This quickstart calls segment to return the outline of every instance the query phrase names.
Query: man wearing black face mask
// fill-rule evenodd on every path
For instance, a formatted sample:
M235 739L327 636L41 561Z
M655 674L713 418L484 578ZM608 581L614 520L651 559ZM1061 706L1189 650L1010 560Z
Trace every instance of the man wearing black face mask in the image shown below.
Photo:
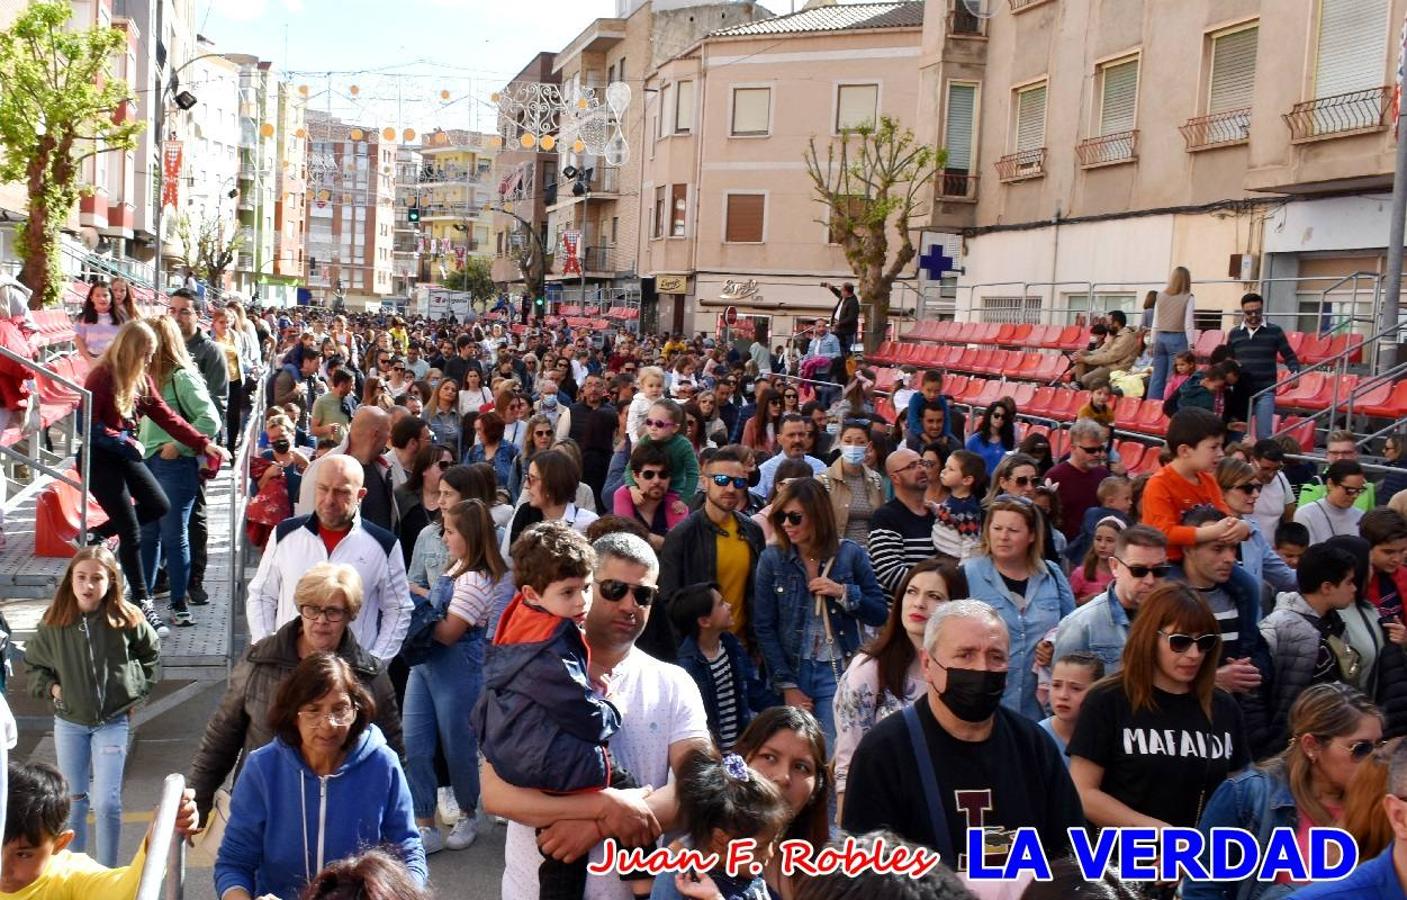
M1001 706L1009 659L1010 639L1004 622L990 606L977 600L957 600L940 605L927 624L921 661L927 692L909 707L876 723L861 741L851 761L841 824L852 835L884 828L939 851L944 861L958 870L968 870L967 829L984 829L987 863L1003 859L1017 828L1033 827L1049 859L1069 851L1068 827L1084 827L1084 818L1078 794L1053 741L1035 723Z

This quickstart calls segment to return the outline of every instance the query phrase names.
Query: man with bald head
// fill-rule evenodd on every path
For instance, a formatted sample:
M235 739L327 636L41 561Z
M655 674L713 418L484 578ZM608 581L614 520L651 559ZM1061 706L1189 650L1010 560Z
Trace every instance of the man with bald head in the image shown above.
M393 492L393 482L388 461L383 458L391 432L391 415L384 409L367 405L358 408L352 418L347 437L340 445L311 464L304 474L296 511L297 515L306 515L314 510L317 474L325 461L340 455L349 456L361 464L363 496L359 504L362 517L394 534L398 521Z
M361 611L348 627L363 648L385 663L396 655L407 631L413 607L408 590L402 553L392 532L364 519L359 508L368 493L364 484L364 466L351 452L324 457L304 475L305 486L311 482L313 512L285 520L275 528L250 586L246 609L251 645L299 615L315 619L328 613L311 607L296 608L294 592L301 575L316 564L329 561L353 566L361 577L364 595Z
M913 565L935 555L936 550L932 536L936 515L925 503L925 495L931 477L937 477L930 470L931 463L911 449L901 448L891 453L886 461L886 470L893 485L895 498L873 512L868 547L875 574L892 599L901 581Z

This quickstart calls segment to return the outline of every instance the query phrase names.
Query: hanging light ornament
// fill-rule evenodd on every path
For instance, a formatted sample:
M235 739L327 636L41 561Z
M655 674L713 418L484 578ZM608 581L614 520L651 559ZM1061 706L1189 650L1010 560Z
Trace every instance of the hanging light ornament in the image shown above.
M306 129L300 126L295 132L295 136L299 139L306 139L307 135Z
M531 149L536 143L536 136L529 132L524 132L520 137L519 142L523 149Z
M355 127L350 130L349 135L350 139L355 142L359 142L362 141L365 135L364 130L358 127Z
M307 84L303 84L298 87L299 95L306 97L309 95L310 89Z
M359 86L354 84L349 87L349 93L353 96L358 96L360 92Z
M414 141L416 137L416 133L414 129L406 128L402 134L402 140L406 143L410 143Z
M263 123L260 127L259 132L260 136L265 139L272 138L274 135L276 130L273 124L269 123Z
M440 91L440 100L448 101L451 97L451 92L445 88Z
M554 135L549 134L543 136L539 142L541 150L550 152L556 147L556 139Z
M382 132L383 139L387 142L393 142L396 137L396 130L391 127L386 127Z

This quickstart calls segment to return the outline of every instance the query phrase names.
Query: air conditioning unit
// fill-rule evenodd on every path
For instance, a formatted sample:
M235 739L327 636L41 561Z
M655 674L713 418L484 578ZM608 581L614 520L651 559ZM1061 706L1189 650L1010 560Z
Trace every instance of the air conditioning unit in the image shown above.
M1258 275L1258 256L1254 254L1235 253L1230 255L1228 277L1244 282L1256 281Z

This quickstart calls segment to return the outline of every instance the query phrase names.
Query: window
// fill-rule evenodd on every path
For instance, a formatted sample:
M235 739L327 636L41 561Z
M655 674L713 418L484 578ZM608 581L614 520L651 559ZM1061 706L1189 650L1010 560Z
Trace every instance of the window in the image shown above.
M1132 131L1135 127L1139 58L1134 58L1101 66L1101 103L1098 135L1105 136Z
M974 121L977 92L977 85L952 83L948 87L944 126L944 144L947 154L946 164L942 174L942 195L964 197L970 194L970 177L973 171L973 155Z
M728 194L725 199L725 243L759 243L763 241L765 211L765 194Z
M878 84L861 84L859 85L842 85L838 86L835 129L837 133L845 129L874 124L877 120Z
M769 132L770 114L770 88L734 88L733 93L732 121L730 133L735 136L765 135Z
M1215 114L1251 107L1255 75L1258 25L1212 36L1211 71L1206 113Z
M1038 296L987 296L981 298L981 321L992 323L1023 323L1038 324L1041 320L1042 297Z
M663 237L663 230L665 218L665 186L660 186L655 188L654 203L654 214L653 237L658 239Z
M831 224L828 229L828 242L833 245L842 243L845 224L842 219L847 218L852 220L864 214L866 210L865 198L857 196L849 196L844 198L842 203L836 205L844 212L840 216L836 207L832 208Z
M687 201L688 186L683 184L672 185L670 212L670 237L684 237L686 233Z
M693 81L682 81L677 83L676 98L676 113L674 123L674 132L679 133L688 133L691 129L694 111L695 97L695 85Z
M1320 0L1319 29L1316 50L1314 97L1320 99L1384 85L1384 60L1390 28L1388 24L1388 0Z
M1044 146L1045 135L1046 83L1040 84L1017 91L1016 106L1015 151L1019 152L1038 149Z
M665 85L660 92L660 113L658 123L658 136L662 137L670 133L670 124L674 120L673 93L671 85Z

